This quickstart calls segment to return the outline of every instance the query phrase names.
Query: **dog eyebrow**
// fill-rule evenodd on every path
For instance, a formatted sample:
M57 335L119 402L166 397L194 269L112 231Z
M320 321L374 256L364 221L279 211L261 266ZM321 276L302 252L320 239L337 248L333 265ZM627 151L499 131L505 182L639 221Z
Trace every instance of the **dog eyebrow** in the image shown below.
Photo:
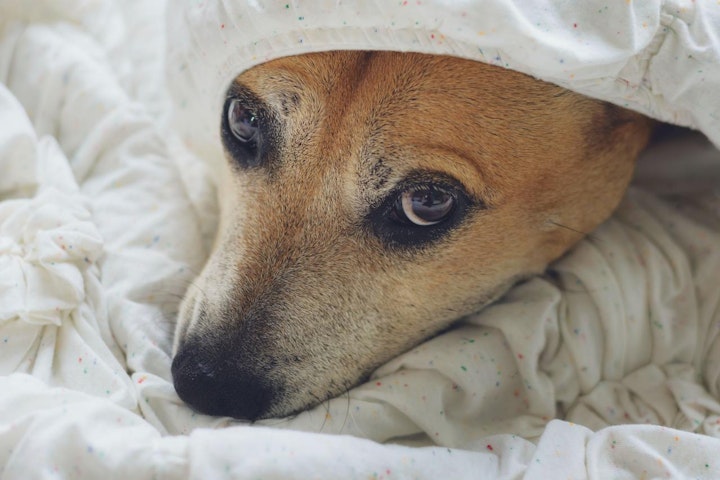
M281 108L280 109L283 115L288 116L292 110L296 110L299 106L301 97L297 92L289 91L284 92L277 92L278 100Z
M226 99L234 98L238 99L248 106L256 109L265 108L265 102L250 88L236 79L232 83L229 87L226 93Z
M441 172L449 177L454 178L465 186L469 194L476 198L484 198L487 194L487 174L481 163L475 162L470 158L470 153L454 146L437 144L414 144L407 153L419 157L415 169L437 171ZM475 146L476 150L481 151L480 146Z
M292 79L290 76L279 73L272 77L272 84L270 88L261 95L257 93L250 87L243 83L241 75L234 80L228 91L228 95L235 94L242 96L248 95L257 101L261 101L265 105L272 107L279 113L286 116L298 108L301 102L301 96L302 86Z
M369 183L372 188L376 190L379 190L386 186L394 170L389 166L384 158L381 157L376 159L374 163L370 167L369 171L370 175Z

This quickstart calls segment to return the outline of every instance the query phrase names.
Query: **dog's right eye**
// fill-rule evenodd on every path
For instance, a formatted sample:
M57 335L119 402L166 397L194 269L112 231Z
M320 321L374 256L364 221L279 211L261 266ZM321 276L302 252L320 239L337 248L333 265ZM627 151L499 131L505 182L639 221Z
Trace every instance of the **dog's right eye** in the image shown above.
M422 174L418 176L414 175L399 185L377 206L370 211L367 218L375 234L389 247L411 248L422 247L438 240L459 225L470 208L474 208L480 204L470 198L460 183L453 179L441 175Z
M403 192L399 195L390 213L390 218L401 223L410 224L423 227L427 227L435 225L450 217L456 204L456 198L450 193L437 188L432 184L419 188L414 188Z

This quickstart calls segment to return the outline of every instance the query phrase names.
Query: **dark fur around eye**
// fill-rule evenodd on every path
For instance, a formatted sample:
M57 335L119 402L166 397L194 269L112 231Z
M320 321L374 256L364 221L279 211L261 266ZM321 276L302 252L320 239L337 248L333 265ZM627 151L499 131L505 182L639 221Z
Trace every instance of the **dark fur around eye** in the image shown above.
M380 204L372 208L366 219L367 223L374 235L378 237L387 248L397 248L405 250L426 247L439 241L450 232L459 226L471 210L484 208L484 204L477 200L472 199L461 184L455 180L442 175L426 174L414 174L399 184L382 200ZM451 212L441 222L430 225L417 225L397 218L396 210L399 197L405 192L415 190L420 191L432 189L438 190L454 197L455 203Z
M235 84L228 91L222 114L221 125L221 138L226 151L231 158L234 164L241 168L253 168L271 164L273 153L274 141L278 127L276 118L263 102L250 91ZM245 119L246 123L245 127L240 129L230 124L231 111Z

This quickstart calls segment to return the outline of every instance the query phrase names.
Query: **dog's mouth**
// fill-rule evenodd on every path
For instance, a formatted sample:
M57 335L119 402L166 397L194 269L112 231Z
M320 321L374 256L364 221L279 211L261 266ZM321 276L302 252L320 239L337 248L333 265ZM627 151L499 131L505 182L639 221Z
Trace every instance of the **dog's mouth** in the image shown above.
M347 390L350 386L360 383L370 372L359 372L349 379L326 378L325 373L312 369L313 359L309 359L309 369L298 356L255 355L240 352L226 346L210 346L194 340L182 344L172 362L172 374L175 388L180 398L194 410L200 413L253 421L266 418L287 416L307 409Z
M232 300L223 308L217 309L217 298L210 302L201 294L187 296L181 312L175 351L171 369L174 385L179 397L194 410L200 413L254 421L260 419L290 415L322 402L358 383L377 365L366 363L369 357L359 358L350 345L343 349L342 340L334 342L329 321L323 321L320 317L329 315L327 311L305 315L305 322L299 316L289 315L277 295L269 294L264 297L266 302L255 301L255 305L240 310ZM348 335L338 332L340 339ZM305 328L312 324L316 328Z
M260 309L253 309L228 321L228 315L217 315L214 319L206 316L203 308L190 310L204 314L192 320L193 325L177 343L171 370L175 388L180 398L197 412L252 421L265 418L285 416L304 410L343 392L360 382L386 358L380 354L374 357L365 351L362 355L347 342L339 341L334 346L327 322L319 321L315 329L294 328L289 324L298 323ZM340 338L347 338L352 333L339 332Z

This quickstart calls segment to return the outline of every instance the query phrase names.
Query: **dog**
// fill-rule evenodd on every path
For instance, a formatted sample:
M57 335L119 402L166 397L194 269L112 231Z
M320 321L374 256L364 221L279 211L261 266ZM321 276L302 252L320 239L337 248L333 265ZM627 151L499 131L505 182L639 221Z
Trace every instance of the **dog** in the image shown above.
M377 51L337 51L299 55L270 61L240 74L229 88L219 125L226 158L219 176L220 222L213 253L181 304L175 335L172 375L178 396L198 412L252 420L293 414L339 394L362 381L378 366L492 302L518 281L540 272L611 215L627 188L637 156L649 140L653 121L639 114L497 66L449 56Z

